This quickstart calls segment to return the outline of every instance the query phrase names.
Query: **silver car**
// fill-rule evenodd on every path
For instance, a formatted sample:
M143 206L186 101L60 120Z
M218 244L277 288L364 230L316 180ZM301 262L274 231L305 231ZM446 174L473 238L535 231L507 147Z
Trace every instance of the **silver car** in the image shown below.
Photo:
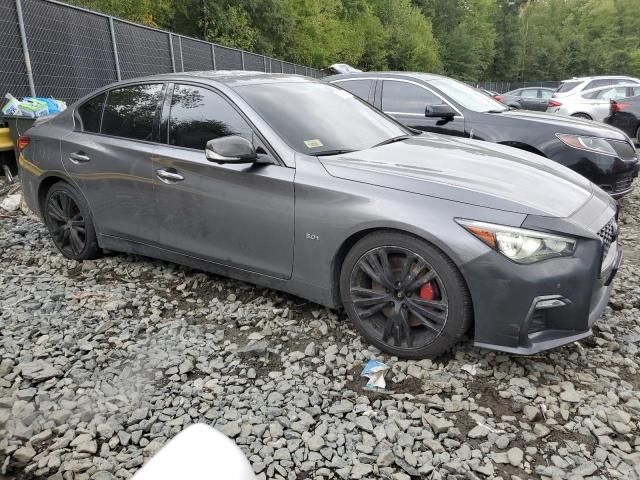
M605 117L609 115L610 105L610 101L613 100L640 95L640 84L625 84L621 85L600 87L565 96L561 98L550 98L546 112L599 121L603 121Z
M574 95L582 92L586 90L591 90L599 87L612 86L624 84L640 84L640 79L634 77L624 76L592 76L588 77L578 77L567 80L563 80L558 88L553 94L553 98L562 98L570 95Z
M328 84L301 76L242 72L194 72L153 76L114 84L88 95L51 120L30 130L20 140L20 167L25 196L31 209L43 219L57 248L66 257L81 261L98 257L103 249L127 252L163 259L292 293L329 307L343 306L354 325L371 344L393 355L417 358L447 352L473 325L473 340L477 346L517 353L531 353L585 338L607 303L622 253L617 240L616 203L607 194L580 175L546 158L506 146L465 138L414 133L350 93Z

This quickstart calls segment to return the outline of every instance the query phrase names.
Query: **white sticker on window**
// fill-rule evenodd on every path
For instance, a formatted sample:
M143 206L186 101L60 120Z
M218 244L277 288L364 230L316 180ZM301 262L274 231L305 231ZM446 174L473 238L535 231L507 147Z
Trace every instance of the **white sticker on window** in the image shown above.
M318 139L311 139L309 140L305 140L304 142L308 149L309 148L315 148L323 146L323 143Z

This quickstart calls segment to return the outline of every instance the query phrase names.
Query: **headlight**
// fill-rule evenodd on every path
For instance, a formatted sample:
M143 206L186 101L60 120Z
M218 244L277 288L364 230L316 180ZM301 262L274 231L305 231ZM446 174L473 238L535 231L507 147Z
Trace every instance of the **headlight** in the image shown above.
M574 253L576 243L574 239L554 235L530 230L462 219L456 219L456 222L473 235L495 250L499 252L511 260L518 263L527 264L554 257L570 256Z
M597 137L583 136L556 133L557 138L570 147L582 150L592 151L606 155L615 156L617 155L614 149L605 139Z

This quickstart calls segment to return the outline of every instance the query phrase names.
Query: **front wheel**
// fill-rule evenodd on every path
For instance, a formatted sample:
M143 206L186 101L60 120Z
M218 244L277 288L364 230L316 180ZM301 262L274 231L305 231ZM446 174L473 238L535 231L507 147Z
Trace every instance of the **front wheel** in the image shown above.
M79 261L96 258L100 255L101 251L97 243L97 239L90 210L80 193L68 183L60 182L53 185L49 190L46 195L43 207L43 216L55 246L66 258Z
M346 311L354 325L367 341L383 351L400 357L413 358L435 357L447 351L459 341L469 327L473 315L469 292L459 270L444 253L430 244L411 235L393 232L380 232L368 236L357 242L346 257L341 270L340 286L341 298Z

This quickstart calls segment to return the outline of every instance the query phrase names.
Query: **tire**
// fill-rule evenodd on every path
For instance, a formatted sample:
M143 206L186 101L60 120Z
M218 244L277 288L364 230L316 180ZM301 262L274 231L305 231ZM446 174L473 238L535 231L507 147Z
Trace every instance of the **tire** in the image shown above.
M591 116L585 113L576 113L571 115L572 117L577 118L585 119L589 120L593 120Z
M367 341L381 350L398 357L411 358L436 357L448 351L459 342L471 325L473 313L471 299L465 281L456 266L441 250L417 237L399 232L381 231L367 236L356 243L346 256L341 268L340 281L340 296L346 312L354 326ZM406 265L412 265L405 276Z
M640 146L640 125L639 125L636 132L636 143L639 148Z
M46 194L42 209L44 219L54 244L63 256L73 260L80 261L98 258L103 253L98 245L97 238L90 209L81 194L70 184L61 181L52 185Z

